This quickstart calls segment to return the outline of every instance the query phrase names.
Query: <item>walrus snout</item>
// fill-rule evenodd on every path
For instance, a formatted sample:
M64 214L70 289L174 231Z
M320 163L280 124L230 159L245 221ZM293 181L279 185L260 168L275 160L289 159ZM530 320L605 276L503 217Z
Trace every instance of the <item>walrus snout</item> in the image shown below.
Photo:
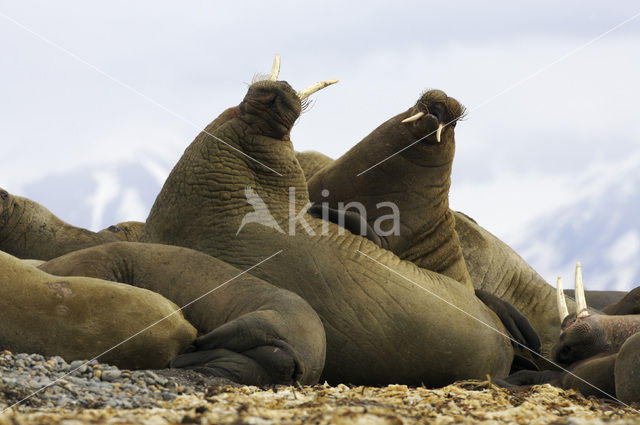
M448 128L453 129L457 121L463 117L465 109L455 98L448 97L446 93L440 90L429 90L421 95L415 106L408 111L408 117L402 120L402 123L414 123L415 130L423 132L427 132L426 140L439 143L442 141L442 135Z

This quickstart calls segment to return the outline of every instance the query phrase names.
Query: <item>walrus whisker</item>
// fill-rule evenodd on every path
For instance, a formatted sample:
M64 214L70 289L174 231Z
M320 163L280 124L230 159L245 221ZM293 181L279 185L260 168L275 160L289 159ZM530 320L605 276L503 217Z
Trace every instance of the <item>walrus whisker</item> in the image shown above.
M576 313L578 318L582 318L586 317L590 315L588 311L584 289L580 262L577 262L575 272L575 297L577 305L576 308Z
M314 93L330 85L337 83L340 80L336 79L330 79L332 80L327 80L315 83L297 92L297 96L302 100L306 99Z
M280 55L276 54L274 58L274 62L273 63L271 72L268 78L271 81L277 81L278 76L280 71Z
M562 284L562 280L561 276L558 276L557 281L556 290L558 310L559 311L560 321L563 321L569 314L563 289Z
M415 121L419 119L425 115L425 113L421 111L401 121L402 123L406 123Z

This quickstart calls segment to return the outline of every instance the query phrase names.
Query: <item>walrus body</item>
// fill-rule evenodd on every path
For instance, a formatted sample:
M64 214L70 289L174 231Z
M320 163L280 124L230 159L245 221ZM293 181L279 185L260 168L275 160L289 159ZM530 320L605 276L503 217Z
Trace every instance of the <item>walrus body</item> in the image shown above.
M280 384L316 384L324 365L325 351L325 335L319 318L306 302L291 292L278 288L203 253L180 247L152 244L119 242L102 245L74 252L45 263L39 268L53 274L63 276L89 276L106 280L122 282L159 293L182 307L187 320L194 325L202 336L195 343L197 351L179 357L172 364L176 367L186 367L241 383L253 385Z
M323 377L332 383L377 384L395 383L443 385L462 378L483 378L488 374L499 376L507 374L513 354L508 339L474 320L470 315L503 332L499 319L478 300L466 285L443 275L421 269L359 236L343 233L337 226L298 212L306 210L309 201L304 176L287 135L301 110L300 101L287 83L265 81L252 84L242 104L226 111L191 144L168 178L151 211L144 228L142 240L190 247L207 253L241 268L247 268L266 258L273 257L251 271L256 276L298 294L308 301L322 319L327 336L327 358ZM255 223L248 223L238 232L243 216L255 212L245 196L247 186L258 195L282 231Z
M81 228L73 226L61 220L43 206L29 199L9 194L6 190L0 189L0 250L19 258L26 259L48 260L76 250L120 240L116 235L109 233L97 233Z
M86 277L57 277L39 270L4 252L0 252L0 285L2 292L0 299L0 348L18 352L33 352L45 355L59 355L68 361L80 359L90 359L101 354L100 361L131 369L144 368L163 368L196 338L196 330L184 318L176 305L156 293L127 285Z

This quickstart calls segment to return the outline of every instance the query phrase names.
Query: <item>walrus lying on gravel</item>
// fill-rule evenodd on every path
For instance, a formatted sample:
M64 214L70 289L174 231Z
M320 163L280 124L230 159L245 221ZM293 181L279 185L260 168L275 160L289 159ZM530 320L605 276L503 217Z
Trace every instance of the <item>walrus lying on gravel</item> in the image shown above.
M574 388L579 390L585 395L595 395L601 397L615 397L625 402L640 401L640 384L638 380L640 372L640 315L635 314L625 315L609 315L592 312L587 306L580 265L576 267L576 287L575 292L577 305L575 314L569 316L560 278L558 280L558 306L561 317L564 316L563 327L558 343L553 348L553 360L570 368L570 373L537 373L529 371L517 373L499 382L507 386L512 385L537 384L547 382L566 388ZM637 296L636 290L630 292L630 300Z
M125 231L102 231L97 233L71 225L63 221L43 206L27 198L12 195L0 188L0 250L22 259L48 260L76 250L111 242L132 238L140 231L139 225L132 222L118 224Z
M58 276L84 276L128 284L158 293L182 307L186 319L195 326L201 336L194 343L196 351L179 356L172 362L172 366L193 369L208 375L226 378L239 383L254 385L301 383L311 385L317 383L324 364L325 354L325 336L322 324L313 309L302 299L291 292L278 288L208 255L186 248L164 245L120 242L102 245L73 252L40 265L40 269Z
M240 105L227 110L197 137L174 168L156 200L144 227L142 241L185 246L200 250L241 268L251 267L263 259L277 254L250 272L273 284L297 293L310 303L322 320L327 336L327 357L323 377L331 382L350 382L356 384L376 384L397 383L438 386L463 378L505 375L509 369L513 352L500 320L476 298L470 287L445 275L422 269L360 236L344 233L335 225L304 214L309 204L306 181L289 140L290 131L301 110L301 100L309 94L305 90L298 94L286 83L270 79L252 84ZM247 214L261 218L240 227Z
M157 293L148 290L88 277L58 277L37 269L6 253L0 251L0 286L3 294L0 298L0 349L60 356L68 361L90 359L101 354L100 360L125 368L164 368L196 338L196 330L184 318L177 306Z

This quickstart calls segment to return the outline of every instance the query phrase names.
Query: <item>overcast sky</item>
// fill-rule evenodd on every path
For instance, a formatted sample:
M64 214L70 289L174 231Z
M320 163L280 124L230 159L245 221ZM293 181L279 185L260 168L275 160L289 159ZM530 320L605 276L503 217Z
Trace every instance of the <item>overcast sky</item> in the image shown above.
M453 175L452 206L470 214L496 234L509 239L533 217L570 201L584 173L615 168L615 163L640 151L640 124L638 102L640 91L640 16L581 49L586 44L640 12L637 2L550 1L546 2L388 2L252 2L190 1L167 5L157 2L18 2L0 1L0 129L0 186L19 195L21 185L36 178L83 164L116 161L134 156L160 155L173 164L199 131L221 111L240 102L254 74L268 72L275 53L282 54L281 78L298 89L321 79L340 78L340 83L317 94L312 108L302 116L291 135L297 150L315 149L336 158L388 118L411 106L425 88L440 88L469 108L468 119L457 126L457 153Z

